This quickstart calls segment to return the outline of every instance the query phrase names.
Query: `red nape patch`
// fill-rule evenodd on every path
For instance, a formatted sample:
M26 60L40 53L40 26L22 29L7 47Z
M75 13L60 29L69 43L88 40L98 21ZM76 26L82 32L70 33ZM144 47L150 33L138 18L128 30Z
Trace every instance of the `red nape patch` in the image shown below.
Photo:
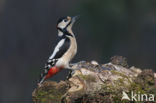
M51 77L61 70L62 69L55 67L53 67L49 69L48 73L45 78L46 79L50 78Z

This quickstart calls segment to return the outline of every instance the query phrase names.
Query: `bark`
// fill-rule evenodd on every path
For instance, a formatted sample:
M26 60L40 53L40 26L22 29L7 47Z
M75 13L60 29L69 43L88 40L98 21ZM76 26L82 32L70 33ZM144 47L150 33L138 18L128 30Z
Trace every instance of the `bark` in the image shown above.
M76 70L74 74L71 77L71 78L65 81L60 81L59 83L52 81L48 81L44 82L42 86L35 89L32 94L32 98L34 103L122 103L129 103L132 101L124 99L122 101L121 99L123 96L123 92L127 93L128 96L130 96L131 91L136 92L134 93L153 94L156 96L156 75L152 70L148 69L144 70L137 68L133 66L129 68L125 58L120 56L116 56L112 58L111 57L111 62L106 64L99 64L95 61L88 62L84 61L79 62L75 64L72 68L79 68L79 70Z

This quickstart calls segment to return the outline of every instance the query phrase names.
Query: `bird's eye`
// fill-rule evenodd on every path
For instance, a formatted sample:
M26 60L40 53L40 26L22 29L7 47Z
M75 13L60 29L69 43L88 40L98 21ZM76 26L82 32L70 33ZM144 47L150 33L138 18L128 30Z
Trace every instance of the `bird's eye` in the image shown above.
M69 20L65 19L64 18L64 22L67 22Z

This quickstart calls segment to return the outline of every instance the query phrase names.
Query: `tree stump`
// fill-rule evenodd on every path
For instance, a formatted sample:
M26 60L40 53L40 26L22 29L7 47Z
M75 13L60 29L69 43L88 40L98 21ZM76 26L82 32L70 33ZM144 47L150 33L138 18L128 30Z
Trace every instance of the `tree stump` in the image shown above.
M74 64L72 68L79 68L79 70L75 70L75 72L71 77L70 79L64 81L60 81L59 83L52 81L45 81L41 87L37 87L33 92L32 94L32 98L34 103L122 103L129 103L134 102L139 99L141 102L141 94L152 94L156 96L156 75L152 70L148 69L144 70L137 68L133 66L129 68L125 58L120 56L116 56L112 58L111 57L111 62L106 64L99 64L95 61L88 62L84 61L79 62L75 64ZM132 100L131 95L132 92L138 94L134 100ZM146 98L144 97L142 102L148 102L150 97ZM122 97L126 94L129 98L130 99L126 99ZM156 99L151 97L150 100L155 99L156 101ZM145 100L148 99L148 101Z

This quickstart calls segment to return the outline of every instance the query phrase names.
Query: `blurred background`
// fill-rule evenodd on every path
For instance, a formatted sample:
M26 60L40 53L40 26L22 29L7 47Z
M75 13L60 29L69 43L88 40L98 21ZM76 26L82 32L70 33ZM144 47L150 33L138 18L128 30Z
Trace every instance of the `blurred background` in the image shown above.
M0 0L0 81L0 103L32 103L31 96L32 91L36 86L36 82L43 67L50 54L52 53L57 36L56 23L59 18L66 15L73 16L78 15L76 14L82 15L80 19L74 26L73 30L77 38L78 46L78 51L77 55L72 62L77 62L83 60L92 61L90 60L95 60L101 63L105 63L109 62L110 58L115 55L120 55L126 57L130 66L134 66L145 69L152 69L156 72L156 54L156 0ZM51 79L59 81L64 78L64 71L55 76L55 77Z

